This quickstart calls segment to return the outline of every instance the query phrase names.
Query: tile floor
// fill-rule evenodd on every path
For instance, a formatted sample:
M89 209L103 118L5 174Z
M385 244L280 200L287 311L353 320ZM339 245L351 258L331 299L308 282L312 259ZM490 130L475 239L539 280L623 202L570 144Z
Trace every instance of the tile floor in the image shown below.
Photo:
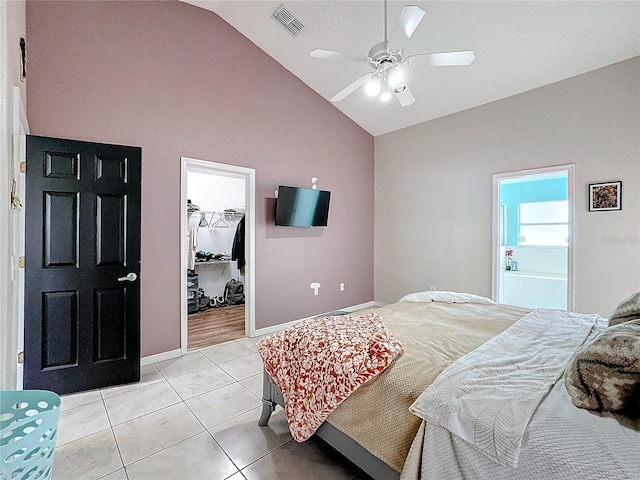
M277 413L273 414L267 427L258 427L257 422L261 412L262 362L255 348L256 339L245 338L191 352L186 356L141 367L141 382L63 396L53 476L53 480L219 480L320 479L324 480L361 479L356 469L331 450L313 441L300 444L292 440L285 418Z

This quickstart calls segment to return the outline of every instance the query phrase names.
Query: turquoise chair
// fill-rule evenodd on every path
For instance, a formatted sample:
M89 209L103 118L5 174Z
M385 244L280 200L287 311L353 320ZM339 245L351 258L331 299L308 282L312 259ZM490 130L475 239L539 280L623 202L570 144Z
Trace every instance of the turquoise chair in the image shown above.
M53 392L41 390L26 390L24 391L0 391L0 480L24 480L29 479L46 480L51 479L58 426L60 397Z

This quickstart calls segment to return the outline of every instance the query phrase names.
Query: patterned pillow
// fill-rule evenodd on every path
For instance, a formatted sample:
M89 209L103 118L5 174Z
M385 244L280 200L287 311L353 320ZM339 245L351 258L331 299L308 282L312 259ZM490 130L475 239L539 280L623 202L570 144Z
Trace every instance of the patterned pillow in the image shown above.
M590 343L581 347L576 353L568 365L565 376L565 385L574 405L580 408L601 411L615 411L624 410L631 415L640 417L640 320L633 320L605 329Z
M609 320L609 326L611 326L628 321L636 319L640 319L640 292L637 292L624 300L616 307Z

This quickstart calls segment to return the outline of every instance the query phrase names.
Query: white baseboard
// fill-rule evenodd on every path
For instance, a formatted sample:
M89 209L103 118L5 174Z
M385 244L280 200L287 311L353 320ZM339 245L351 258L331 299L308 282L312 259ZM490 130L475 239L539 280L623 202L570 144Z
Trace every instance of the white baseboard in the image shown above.
M304 318L284 323L262 328L254 330L254 336L260 336L269 334L277 332L287 328L291 326L300 321L310 319L316 317L320 315L325 315L332 312L324 312ZM352 312L363 309L378 306L377 302L371 301L360 304L339 309L339 310L343 311Z
M374 301L370 301L361 304L343 308L339 310L341 310L345 311L352 312L363 309L373 307L377 306L376 305Z
M273 333L287 328L302 320L306 320L304 319L300 319L280 324L275 325L254 330L254 337L262 336ZM313 317L306 317L308 318L314 318Z
M143 366L174 358L181 357L181 349L174 349L176 350L168 351L148 356L142 357L140 360L140 365Z
M140 358L140 365L143 366L182 356L181 349L177 349L173 350ZM319 313L319 314L296 320L255 330L254 332L254 336L260 336L270 334L285 329L302 320L310 319L327 313ZM366 308L384 306L385 304L378 302L371 301L339 309L343 311L352 312Z

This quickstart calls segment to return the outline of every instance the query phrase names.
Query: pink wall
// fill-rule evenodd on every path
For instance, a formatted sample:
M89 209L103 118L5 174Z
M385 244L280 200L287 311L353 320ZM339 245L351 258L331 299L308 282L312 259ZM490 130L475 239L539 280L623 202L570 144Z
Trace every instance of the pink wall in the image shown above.
M178 349L180 345L180 156L256 168L256 328L260 328L373 300L373 138L215 14L180 2L29 2L27 6L27 37L29 57L28 114L32 134L141 146L143 151L142 218L142 356ZM329 227L310 230L276 227L267 218L266 206L278 184L308 186L315 175L320 188L332 191ZM323 285L316 298L308 285L315 280ZM346 283L346 292L339 292L339 282Z

